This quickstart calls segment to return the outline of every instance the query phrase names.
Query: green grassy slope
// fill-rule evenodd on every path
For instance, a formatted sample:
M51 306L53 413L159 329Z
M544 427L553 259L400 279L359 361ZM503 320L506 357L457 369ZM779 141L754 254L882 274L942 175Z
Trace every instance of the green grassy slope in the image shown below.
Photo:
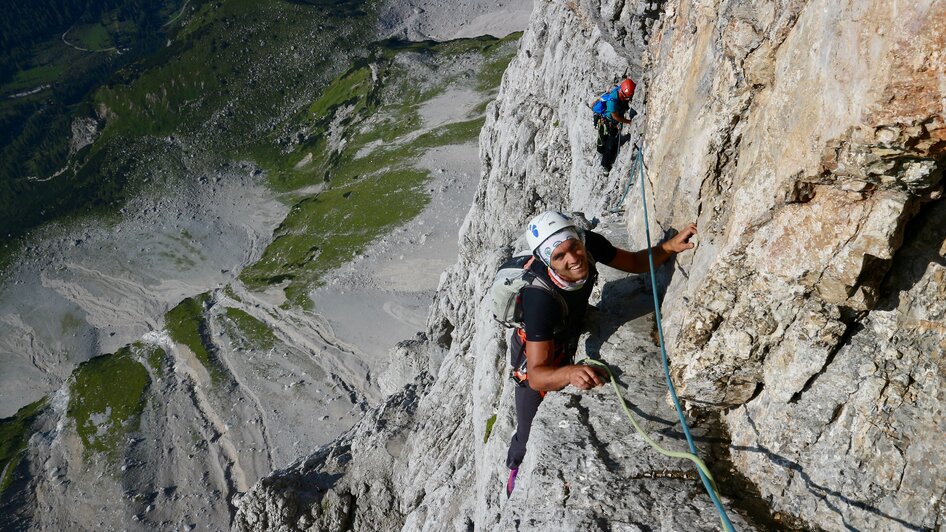
M165 323L171 337L174 341L186 346L192 351L199 361L208 371L214 384L218 384L226 381L228 376L227 370L218 360L213 351L213 347L207 338L207 320L204 314L204 306L210 298L207 294L202 294L192 298L187 298L165 314Z
M360 253L368 242L417 215L430 200L423 186L429 178L427 171L414 167L414 162L429 148L476 140L483 122L482 105L473 117L454 116L454 122L423 132L419 108L450 85L471 85L459 74L423 78L396 59L399 54L415 54L432 63L462 61L472 54L483 62L473 86L482 92L484 103L498 84L502 72L514 53L518 34L499 40L491 38L466 39L442 43L379 43L372 51L368 64L361 64L335 78L320 97L288 121L294 130L307 132L287 146L277 137L267 137L247 154L266 168L272 185L279 190L293 190L309 185L324 184L321 193L299 197L274 235L274 240L259 261L242 272L241 280L249 287L257 290L273 284L283 285L290 305L309 306L308 291L317 286L322 275ZM344 130L339 146L328 146L329 126L333 121Z
M13 473L22 458L27 446L28 441L33 432L32 423L45 405L47 400L45 398L20 409L14 416L0 420L0 496L5 490L13 480Z
M145 405L146 393L151 382L146 368L135 359L134 347L126 347L113 354L100 356L83 363L75 370L70 388L70 398L67 414L75 423L76 430L87 451L105 453L113 462L118 459L127 434L138 430L140 417Z
M183 14L161 32L170 44L110 75L109 65L76 81L72 65L106 54L82 53L55 43L38 42L32 53L37 59L13 74L0 89L7 92L52 80L55 94L68 90L73 98L50 98L46 92L0 102L0 143L0 246L10 248L10 242L41 223L91 209L97 212L115 212L142 181L156 175L176 175L174 171L162 172L163 166L173 166L175 160L197 158L210 168L253 143L306 102L311 102L324 82L346 68L363 49L372 16L360 9L360 0L330 3L228 1L191 2ZM126 25L127 21L103 14L96 22L70 29L65 38L75 45L122 45L122 38L112 30ZM101 132L92 144L72 154L68 143L73 122L78 116L97 122ZM163 18L178 17L175 10L163 9ZM62 63L52 59L61 54Z
M231 337L238 337L243 339L249 348L265 351L273 348L281 343L269 327L264 323L242 310L237 308L227 307L225 312L231 331Z

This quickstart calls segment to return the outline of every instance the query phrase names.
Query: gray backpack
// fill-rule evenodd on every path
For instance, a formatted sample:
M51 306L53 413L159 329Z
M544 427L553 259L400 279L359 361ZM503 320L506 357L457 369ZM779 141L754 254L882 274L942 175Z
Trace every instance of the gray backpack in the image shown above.
M524 326L521 305L521 294L524 289L539 289L551 294L561 306L563 319L567 316L568 310L567 304L560 294L543 280L532 273L529 269L535 259L532 255L523 255L514 257L502 264L498 270L491 286L490 293L493 304L493 312L494 318L506 327L522 328Z

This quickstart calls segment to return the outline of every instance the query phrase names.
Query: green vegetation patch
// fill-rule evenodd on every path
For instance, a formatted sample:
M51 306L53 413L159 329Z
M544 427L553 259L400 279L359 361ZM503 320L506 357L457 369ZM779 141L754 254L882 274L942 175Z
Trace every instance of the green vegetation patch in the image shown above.
M281 284L288 299L287 304L309 307L308 292L319 285L324 274L362 252L368 243L420 213L430 200L425 186L430 173L413 165L430 148L476 141L485 120L480 111L474 118L451 123L416 135L423 122L418 109L459 79L418 80L394 60L398 53L440 54L442 61L462 60L462 54L483 54L487 70L499 70L499 77L514 53L513 46L504 46L507 41L487 37L438 43L388 43L373 52L373 66L357 66L334 79L323 94L302 113L294 117L296 128L307 132L288 150L271 137L254 148L249 156L266 169L273 188L286 191L321 183L323 190L318 195L298 197L259 261L244 270L239 277L250 290ZM334 147L326 145L333 117L343 130L341 141ZM476 83L482 91L492 90L498 82L498 76L490 74ZM336 116L342 106L349 106L343 115Z
M132 347L138 355L146 360L156 375L160 375L164 372L165 363L167 359L167 353L159 346L151 344L145 344L141 342L136 342Z
M203 305L209 299L205 293L194 297L185 299L165 315L166 326L173 340L190 348L205 365L209 366L209 354L205 348L200 334L200 330L203 324Z
M236 308L226 307L226 314L241 336L251 344L253 348L260 350L268 350L277 345L279 341L272 331L266 324L242 310Z
M347 73L336 79L326 88L321 97L310 105L309 112L316 117L321 117L338 107L346 103L364 106L366 105L366 97L370 94L372 86L371 71L369 67L361 67Z
M47 65L40 65L18 72L13 82L4 85L4 89L11 92L16 91L33 89L45 84L50 84L57 80L62 74L64 70L64 66L59 64L51 64Z
M209 372L213 382L218 383L226 380L227 371L222 365L214 354L214 348L207 337L208 324L203 312L204 306L210 299L208 294L204 293L194 297L185 299L165 314L166 327L172 339L176 342L182 344L190 349Z
M204 66L180 60L172 60L162 70L152 70L141 74L135 84L130 86L121 85L102 89L95 95L96 103L101 109L106 109L110 118L103 134L102 141L118 136L166 135L176 132L182 121L180 114L197 111L192 105L190 109L188 104L200 101L205 90L219 90L218 83L213 78L207 79L208 70Z
M115 353L96 357L80 365L73 373L73 381L70 387L70 397L67 413L75 422L77 433L88 451L103 453L117 461L127 434L138 430L148 388L151 382L146 368L136 360L131 347L125 347Z
M485 428L483 443L486 444L490 436L494 425L497 419L497 414L493 414L489 419L488 417Z
M223 289L223 293L228 297L238 302L242 303L242 299L237 295L231 284L227 284Z
M290 281L284 292L291 303L305 307L309 305L308 290L317 285L322 274L345 263L362 250L366 243L379 236L394 226L419 214L429 199L423 188L428 172L409 169L396 169L359 181L348 186L336 188L297 204L260 260L242 272L241 277L250 288Z
M241 280L252 289L259 289L269 285L286 283L285 292L290 303L304 307L309 306L308 291L319 284L322 274L342 265L363 250L366 244L420 213L430 200L424 186L429 178L429 172L409 166L427 149L438 146L457 144L475 140L485 118L471 120L449 124L425 133L408 143L390 148L379 147L362 158L355 158L356 153L374 136L371 131L353 139L341 156L332 178L336 186L314 197L307 198L294 205L259 261L241 272Z
M79 25L65 35L66 41L92 51L97 51L112 48L114 44L108 30L100 23Z
M502 44L512 41L517 41L521 37L522 33L518 32L505 37L490 49L485 52L489 60L477 76L477 86L479 90L494 90L499 87L502 77L513 57L514 59L515 53L498 53L501 48Z
M0 420L0 495L12 483L14 472L26 450L28 441L33 433L32 423L45 405L48 399L44 398L19 409L14 416Z

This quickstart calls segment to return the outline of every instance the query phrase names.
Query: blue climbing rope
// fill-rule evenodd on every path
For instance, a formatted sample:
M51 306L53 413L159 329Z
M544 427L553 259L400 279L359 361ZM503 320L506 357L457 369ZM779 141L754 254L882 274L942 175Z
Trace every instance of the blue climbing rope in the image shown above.
M641 187L642 200L647 246L650 276L651 280L657 329L660 346L661 356L667 384L691 453L697 456L697 450L692 437L671 378L662 329L662 324L653 259L652 245L650 237L649 220L646 198L644 166L643 162L642 149L638 149L635 163L638 170ZM720 500L715 492L710 480L702 470L697 468L698 472L706 490L713 502L727 531L734 532L733 527Z
M609 209L609 213L616 213L621 212L621 208L624 203L631 188L633 183L633 177L638 164L638 159L639 158L635 157L632 164L632 168L629 177L628 181L623 194L619 201L615 205L615 206ZM641 148L637 148L638 152L639 152ZM621 145L619 144L619 150Z

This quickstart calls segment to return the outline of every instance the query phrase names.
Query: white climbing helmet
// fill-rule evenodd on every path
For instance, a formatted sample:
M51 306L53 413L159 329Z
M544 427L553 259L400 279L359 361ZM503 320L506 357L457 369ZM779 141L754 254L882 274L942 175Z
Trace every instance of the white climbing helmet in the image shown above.
M574 222L568 217L557 211L546 211L534 217L528 224L526 234L528 247L533 253L552 235L566 228L577 228Z

